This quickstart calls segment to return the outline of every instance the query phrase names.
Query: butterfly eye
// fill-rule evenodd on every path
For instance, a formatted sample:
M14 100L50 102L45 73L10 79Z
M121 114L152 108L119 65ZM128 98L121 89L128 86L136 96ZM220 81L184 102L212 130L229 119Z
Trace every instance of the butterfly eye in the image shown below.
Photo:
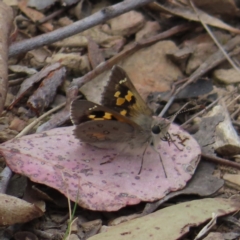
M151 133L158 134L162 131L161 130L160 127L158 125L154 125L151 130L153 132Z

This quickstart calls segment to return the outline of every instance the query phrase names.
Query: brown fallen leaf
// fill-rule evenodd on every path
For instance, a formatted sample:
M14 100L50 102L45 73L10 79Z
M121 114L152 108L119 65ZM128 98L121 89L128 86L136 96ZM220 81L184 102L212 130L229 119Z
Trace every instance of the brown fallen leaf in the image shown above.
M183 48L191 49L192 53L187 63L186 69L183 70L189 75L201 65L201 64L205 62L207 58L208 58L218 50L218 48L211 37L208 33L203 33L188 39L186 39L183 44ZM220 29L216 30L212 30L212 33L220 44L223 45L227 42L232 38L231 34L228 32L224 32Z
M238 2L231 0L217 0L213 1L205 0L192 0L197 7L202 9L210 14L215 15L220 15L224 17L229 17L231 18L239 15L239 9L236 3Z
M44 14L34 9L28 7L27 5L28 1L24 0L20 0L19 2L18 0L18 6L20 10L34 22L36 22L41 19L45 17ZM42 31L47 32L49 32L53 30L53 25L50 23L44 23L39 26L39 27Z
M104 32L110 35L114 35L125 36L127 37L135 33L143 27L145 23L145 19L143 14L139 12L135 11L129 11L129 12L122 14L121 15L111 19L112 20L109 20L107 24L103 25L102 28L103 32Z
M225 173L223 176L224 181L225 179L226 185L227 186L228 186L234 189L237 189L239 192L240 188L240 176L239 174L235 174Z
M102 30L100 26L96 26L77 34L72 36L64 39L60 41L53 43L53 46L60 47L86 47L88 43L88 39L86 38L90 37L98 44L101 46L109 46L114 45L116 40L120 40L124 39L123 37L119 36L114 36L107 34L104 32Z
M154 36L158 34L162 29L162 28L158 22L156 21L147 21L143 28L139 31L136 33L135 40L138 41L142 39L146 39L152 36Z
M57 53L47 58L46 61L47 63L51 63L52 64L56 62L61 62L61 65L66 67L67 70L71 72L73 72L74 75L81 75L85 74L90 71L90 64L87 55L81 55L78 53Z
M240 30L231 26L227 24L215 17L210 15L199 9L197 9L198 15L195 12L192 7L180 5L176 5L169 2L169 1L164 4L156 3L156 2L148 4L149 7L158 11L162 11L193 21L197 21L197 22L201 21L199 19L205 23L206 24L226 30L235 33L240 33Z
M215 81L220 83L221 84L229 85L232 84L236 84L240 83L240 76L239 71L233 68L229 69L217 69L213 72L213 76Z
M38 72L37 71L37 70L33 68L30 68L26 66L20 65L10 65L9 68L10 71L11 69L11 72L15 73L19 73L27 75L32 75Z
M77 97L79 90L76 86L74 87L72 87L67 93L67 98L65 108L53 115L51 117L49 120L38 127L37 132L40 132L52 129L56 127L56 126L60 126L68 120L70 116L70 107L72 100L73 99Z
M25 56L25 59L28 60L31 66L36 69L40 69L46 66L46 61L47 57L51 56L52 54L47 48L43 47L35 49L27 52Z
M98 232L102 226L102 221L101 219L97 219L95 220L82 223L80 223L80 225L86 233L85 237L86 239L98 233Z
M89 16L90 14L91 16L92 10L92 3L89 1L75 1L79 3L75 6L74 10L74 14L77 18L79 20Z
M9 107L9 109L12 109L16 103L17 103L22 99L20 98L24 97L28 90L32 88L35 83L37 83L47 76L50 72L55 70L61 67L61 65L58 61L57 63L55 63L45 67L39 72L28 78L22 83L19 91L15 99L11 104Z
M30 108L39 116L43 111L43 110L49 106L49 105L53 100L56 94L57 88L62 84L64 79L65 79L66 70L63 66L62 68L56 70L52 72L44 79L39 87L33 94L29 99L27 103Z
M9 126L9 129L11 129L19 132L23 130L26 126L27 125L26 121L24 121L17 117L14 117Z
M17 223L24 223L29 221L35 218L42 217L43 213L39 208L34 205L20 199L8 195L2 194L0 192L0 225L2 226L11 225Z
M89 37L88 40L88 57L90 62L93 69L102 62L104 62L105 59L104 58L101 51L100 50L98 44Z

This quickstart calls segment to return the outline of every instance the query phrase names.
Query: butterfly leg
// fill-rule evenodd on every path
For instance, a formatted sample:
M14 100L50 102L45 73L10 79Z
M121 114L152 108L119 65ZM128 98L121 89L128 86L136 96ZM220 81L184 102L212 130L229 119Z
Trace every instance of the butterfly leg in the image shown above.
M165 178L168 178L167 175L163 162L161 155L159 152L157 152L159 156L159 159L163 168L164 172ZM156 149L155 150L156 152Z
M184 148L186 146L185 143L188 139L189 141L189 138L187 137L183 138L178 134L172 134L172 135L177 137L179 141L178 143L182 145Z
M159 152L156 146L157 146L157 143L159 143L159 139L157 138L153 138L152 141L152 145L154 146L152 146L156 153L158 154L160 162L162 166L164 173L166 179L167 177L168 179L166 170L164 166L163 160L160 153ZM161 139L160 140L161 142Z
M167 174L163 163L162 158L160 154L156 148L155 146L157 145L153 143L153 147L154 151L158 154L160 162L162 166L164 172L165 178L167 178ZM142 170L144 157L148 146L150 145L149 140L147 143L146 141L146 145L143 152L142 156L140 169L138 173L139 176Z
M179 151L183 151L183 149L179 148L179 147L175 142L175 140L173 140L171 135L168 133L167 134L167 135L165 139L160 139L163 141L168 141L169 145L172 143L173 145L174 143L174 145ZM180 139L184 142L186 140L184 139ZM176 136L174 133L173 136ZM181 142L178 143L181 144Z

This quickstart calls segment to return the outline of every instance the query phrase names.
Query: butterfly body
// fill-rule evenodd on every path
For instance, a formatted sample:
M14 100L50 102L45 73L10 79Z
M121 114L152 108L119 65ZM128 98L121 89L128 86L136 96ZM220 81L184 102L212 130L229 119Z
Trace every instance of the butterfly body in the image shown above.
M74 131L74 135L83 142L91 144L100 148L111 148L114 146L124 144L131 148L140 147L147 143L147 144L159 142L160 139L164 137L170 125L161 119L153 117L153 114L151 110L146 104L137 91L124 70L118 66L114 66L110 75L109 79L102 95L101 105L95 103L87 100L73 100L71 107L71 117L72 121L76 127Z

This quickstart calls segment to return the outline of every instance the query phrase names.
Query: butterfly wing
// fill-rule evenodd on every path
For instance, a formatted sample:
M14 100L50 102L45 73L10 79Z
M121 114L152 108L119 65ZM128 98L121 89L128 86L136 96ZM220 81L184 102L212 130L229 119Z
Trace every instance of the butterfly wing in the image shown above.
M114 111L108 108L86 100L77 100L72 101L71 110L71 119L76 127L74 131L74 135L79 139L84 142L93 144L98 143L103 144L115 142L125 142L130 140L134 136L136 131L140 131L140 127L135 123L129 119ZM105 145L106 147L109 145Z
M108 82L103 92L102 97L101 104L109 108L113 109L120 114L129 118L133 121L139 124L142 122L142 119L139 119L140 116L147 116L149 120L153 113L141 97L132 83L126 72L120 67L115 65L112 69Z

